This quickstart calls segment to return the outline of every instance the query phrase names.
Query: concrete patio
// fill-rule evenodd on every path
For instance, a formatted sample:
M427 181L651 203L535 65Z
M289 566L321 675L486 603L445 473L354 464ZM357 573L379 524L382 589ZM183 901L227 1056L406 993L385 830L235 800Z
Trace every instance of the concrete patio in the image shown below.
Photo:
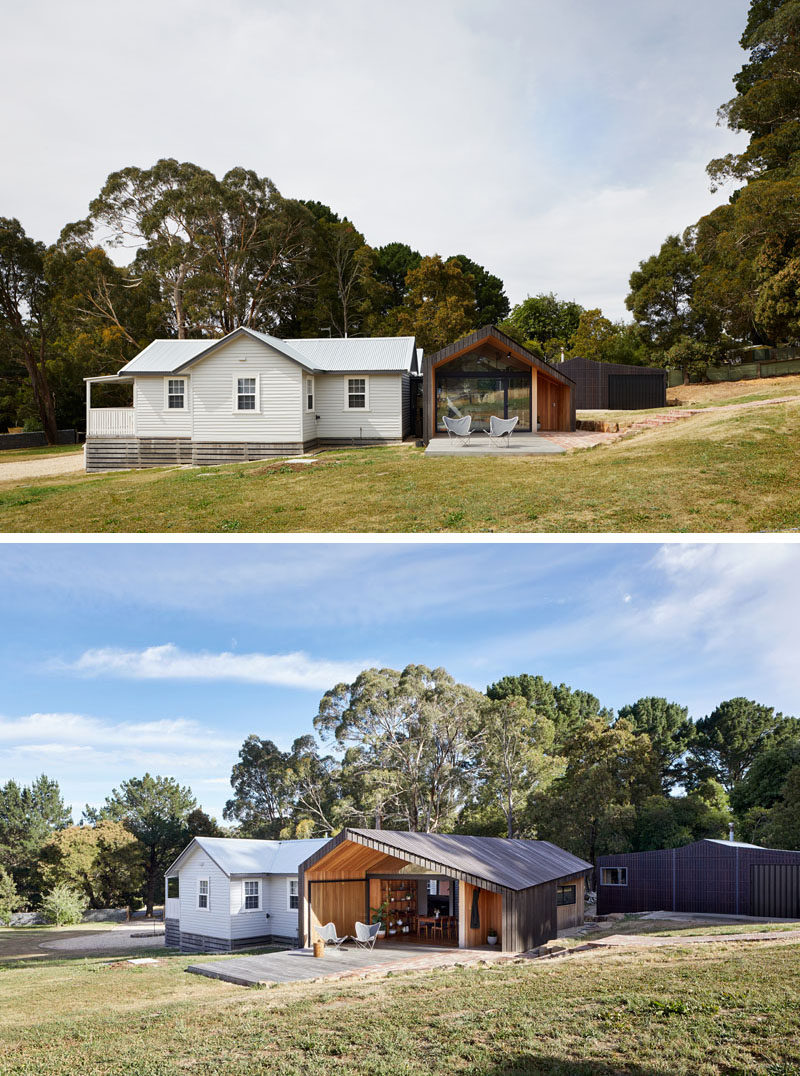
M239 985L246 986L303 981L360 977L370 974L384 975L391 971L418 970L485 961L506 961L515 958L488 946L477 949L463 949L409 943L397 945L384 945L367 952L350 945L337 950L327 947L323 957L315 959L310 949L294 949L254 956L243 956L190 965L186 971Z
M466 457L559 455L575 449L594 447L617 439L619 434L580 430L575 431L539 433L521 433L512 435L511 441L500 446L493 444L485 434L475 433L466 445L457 439L439 436L430 441L425 451L425 456L447 456Z

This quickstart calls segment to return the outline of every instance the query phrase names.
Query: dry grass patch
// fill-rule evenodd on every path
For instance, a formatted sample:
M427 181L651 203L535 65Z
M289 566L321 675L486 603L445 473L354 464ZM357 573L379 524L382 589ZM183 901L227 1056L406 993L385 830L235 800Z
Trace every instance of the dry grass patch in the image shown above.
M666 949L584 956L558 962L537 962L403 974L369 982L294 984L253 992L184 972L187 957L163 958L156 967L114 968L98 961L20 968L0 974L0 1071L11 1076L39 1073L102 1076L165 1076L192 1071L238 1076L260 1073L313 1076L453 1073L486 1076L537 1073L589 1076L728 1076L757 1073L766 1076L796 1076L800 1069L800 991L797 980L800 946L746 946L726 941L690 951L676 945Z
M669 388L667 392L668 402L683 407L705 407L747 402L759 399L767 399L785 396L800 395L800 375L787 375L787 376L718 383L686 385Z
M0 529L7 531L144 532L618 532L724 532L800 530L800 397L798 402L736 412L713 411L664 428L587 451L547 457L427 457L413 446L331 451L313 465L239 464L207 470L179 469L58 477L31 483L0 483Z

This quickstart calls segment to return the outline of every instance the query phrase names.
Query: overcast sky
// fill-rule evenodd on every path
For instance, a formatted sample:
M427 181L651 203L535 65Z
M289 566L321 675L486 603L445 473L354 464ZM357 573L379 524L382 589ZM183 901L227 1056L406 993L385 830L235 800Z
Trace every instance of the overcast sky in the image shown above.
M592 692L614 710L646 694L662 695L687 706L696 719L725 699L743 695L797 716L800 673L796 652L796 611L800 602L800 546L785 544L449 544L23 545L2 545L0 591L3 595L4 644L0 653L0 784L13 777L26 782L43 772L58 780L78 819L85 803L99 804L119 780L147 772L171 775L190 785L205 808L220 818L238 748L249 733L273 739L284 749L311 727L324 691L373 664L401 668L410 662L442 667L479 689L507 674L530 672Z
M721 200L709 193L704 167L711 158L742 146L742 139L716 126L716 108L733 94L731 79L745 58L738 44L749 0L672 0L668 5L631 0L493 0L405 0L403 4L358 0L142 0L126 5L109 0L31 0L4 7L0 57L0 90L4 104L4 162L0 175L0 215L18 216L30 234L51 243L64 223L81 218L109 173L132 163L146 167L163 155L193 161L220 174L237 164L271 177L286 196L319 199L353 220L373 246L402 239L425 253L465 253L503 278L512 303L549 290L622 318L629 273L672 232L681 231Z

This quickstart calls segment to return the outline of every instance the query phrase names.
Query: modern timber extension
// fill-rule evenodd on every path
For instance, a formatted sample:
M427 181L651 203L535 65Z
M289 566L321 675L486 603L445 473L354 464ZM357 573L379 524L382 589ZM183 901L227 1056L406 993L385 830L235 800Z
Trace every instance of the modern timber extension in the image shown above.
M471 415L473 429L488 429L490 417L518 418L516 432L571 431L575 429L574 381L565 373L538 357L494 326L487 326L430 355L424 355L422 362L423 388L423 439L427 444L436 436L446 435L443 418Z
M465 949L485 945L491 928L497 933L497 945L503 952L524 952L556 937L558 930L582 923L585 879L592 865L550 843L540 841L367 829L344 829L299 866L298 936L303 947L314 942L319 927L333 921L339 935L354 934L356 921L370 923L380 909L390 942L447 943ZM452 924L449 934L445 922Z

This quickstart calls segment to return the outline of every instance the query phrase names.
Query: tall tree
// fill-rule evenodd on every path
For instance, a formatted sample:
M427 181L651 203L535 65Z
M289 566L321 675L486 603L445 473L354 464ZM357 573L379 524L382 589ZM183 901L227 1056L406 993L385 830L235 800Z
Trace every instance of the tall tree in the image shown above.
M607 725L611 722L612 714L610 710L601 707L598 699L589 692L570 688L566 684L555 685L539 675L522 674L514 676L506 676L487 687L486 693L489 699L498 700L522 697L533 712L550 721L554 729L554 746L557 753L566 740L577 732L587 720L600 717Z
M767 813L764 828L765 839L772 847L790 849L800 849L800 766L795 766L787 775L780 798Z
M407 293L402 305L393 312L394 335L415 335L419 346L429 351L436 351L455 341L475 328L477 320L474 280L471 276L462 272L460 265L455 262L444 262L439 255L422 258L419 267L409 271L406 278Z
M56 885L63 884L83 892L92 908L131 906L140 895L144 878L142 845L121 823L103 819L94 826L70 826L54 834L44 846L41 853L41 873L45 888L49 890Z
M696 722L696 738L691 748L690 768L697 777L714 777L729 793L745 776L760 753L800 735L800 721L775 712L773 708L742 697L736 697L719 704L711 714Z
M571 339L578 328L583 308L576 301L562 300L552 293L530 296L513 308L508 318L500 327L529 348L551 361L558 361L562 352L567 350Z
M26 787L12 780L0 787L0 862L9 871L22 898L28 902L36 903L41 895L39 863L42 848L53 833L63 829L71 823L71 812L64 803L57 781L42 775Z
M638 806L658 791L658 770L647 735L636 734L631 724L623 719L610 726L600 717L588 719L564 744L565 772L533 803L532 820L539 837L553 841L595 864L598 855L631 848Z
M55 403L49 380L49 365L51 358L50 339L53 327L49 292L44 272L45 245L28 237L18 219L0 217L0 347L6 356L24 369L29 380L35 406L48 443L53 445L58 441Z
M411 665L401 671L375 668L364 670L352 684L341 683L324 695L314 724L323 737L334 739L344 752L343 774L353 773L364 779L362 809L376 813L383 823L415 831L439 831L451 825L463 803L474 753L482 737L480 718L482 696L472 688L456 682L445 670Z
M754 807L770 808L780 799L783 787L790 771L800 764L800 739L789 739L774 746L766 748L754 758L746 774L733 788L730 797L732 806L739 817Z
M554 735L553 722L529 707L525 699L518 696L491 702L483 710L483 736L480 755L479 777L481 784L481 797L501 811L506 824L506 835L510 838L519 836L523 814L532 796L541 793L556 774L561 760L551 754Z
M463 273L473 277L476 311L475 320L477 326L497 325L509 315L510 304L505 292L503 281L484 267L462 254L450 258L447 262L457 262Z
M421 255L407 244L399 242L392 242L376 249L375 276L386 288L384 308L381 313L386 314L391 308L401 306L405 299L408 289L407 278L409 272L418 268L422 259Z
M663 697L642 697L632 704L624 706L619 710L619 718L630 722L637 733L645 733L649 738L659 766L661 782L664 791L668 792L683 781L685 775L684 758L695 736L695 727L688 714L688 709Z
M155 901L163 893L163 876L166 869L192 836L187 825L187 818L198 806L190 789L179 784L174 778L146 775L126 780L106 798L105 805L98 811L87 807L85 817L94 823L107 819L121 822L140 842L144 855L144 897L147 915L152 917Z
M679 796L659 794L647 798L638 808L633 833L633 851L641 851L677 847L705 838L720 839L727 836L730 813L726 793L716 781L706 781L686 795Z
M239 760L233 767L231 779L234 795L226 804L223 813L225 819L238 821L244 836L268 839L276 839L292 817L294 803L290 753L281 751L271 740L263 740L251 733L246 739L239 753Z

